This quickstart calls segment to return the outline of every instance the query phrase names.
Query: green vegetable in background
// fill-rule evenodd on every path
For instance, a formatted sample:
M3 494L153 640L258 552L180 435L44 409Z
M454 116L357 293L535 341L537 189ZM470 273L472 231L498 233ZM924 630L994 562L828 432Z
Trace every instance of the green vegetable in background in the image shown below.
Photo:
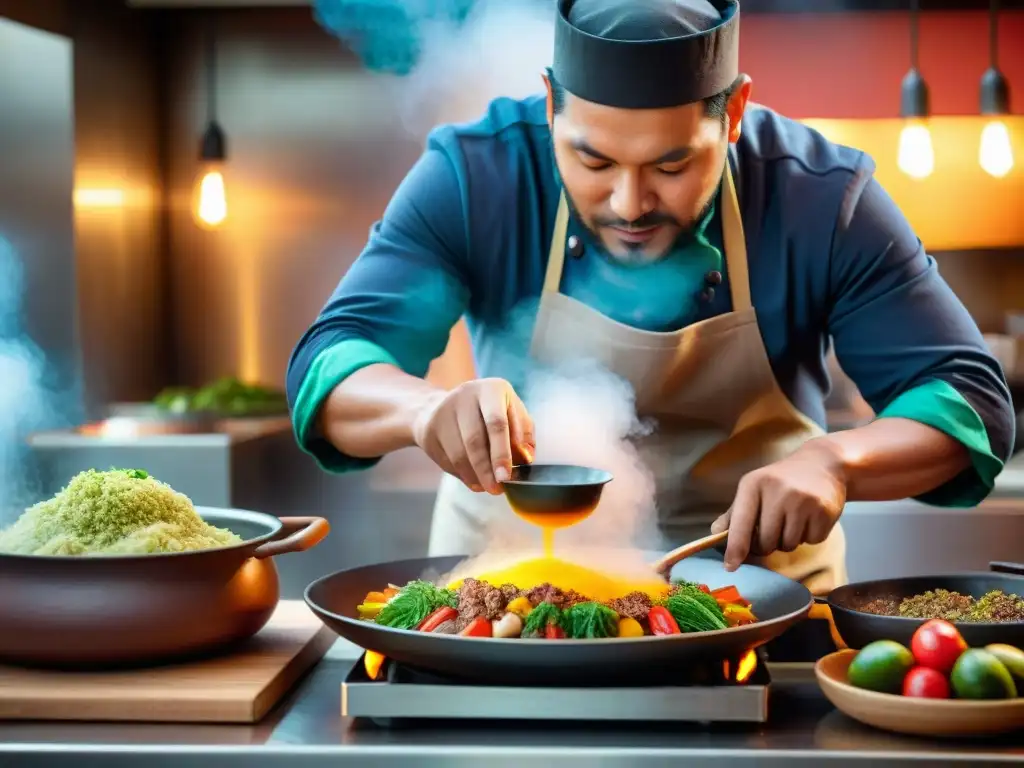
M614 637L618 636L618 614L612 609L602 604L594 602L577 603L564 612L562 624L568 638L577 639L588 639Z
M288 407L285 394L278 390L256 384L247 384L234 377L224 377L198 389L183 387L170 387L160 392L154 399L154 403L159 407L174 413L183 413L203 411L239 416L254 414L286 412Z
M727 628L727 623L721 610L716 602L713 609L689 590L681 590L669 596L665 601L664 605L672 615L682 632L694 632L718 630Z
M408 584L380 610L375 619L376 624L401 629L415 629L421 621L435 610L443 606L458 608L458 597L455 592L437 586L427 581L418 580Z
M546 627L550 624L561 628L563 620L563 613L557 606L549 602L541 602L527 616L521 636L526 637L544 637Z

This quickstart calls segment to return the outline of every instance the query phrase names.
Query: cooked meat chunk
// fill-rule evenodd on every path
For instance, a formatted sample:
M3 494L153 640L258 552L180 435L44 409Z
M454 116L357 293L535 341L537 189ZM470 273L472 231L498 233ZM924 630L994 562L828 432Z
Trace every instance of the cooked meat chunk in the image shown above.
M471 578L466 578L458 591L458 611L460 619L467 623L480 616L493 620L498 618L504 613L508 600L502 590L484 582Z
M621 598L615 599L609 602L609 606L621 617L626 617L634 619L638 621L645 620L651 607L651 601L649 596L642 592L634 591Z

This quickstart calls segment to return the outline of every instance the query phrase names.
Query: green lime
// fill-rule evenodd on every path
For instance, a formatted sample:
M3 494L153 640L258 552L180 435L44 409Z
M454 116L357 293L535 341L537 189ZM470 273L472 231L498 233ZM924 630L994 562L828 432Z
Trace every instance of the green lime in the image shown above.
M1007 668L994 653L981 649L969 649L960 656L952 670L950 678L953 689L957 697L965 699L1004 699L1016 697L1016 688L1013 678Z
M859 651L848 668L848 681L856 687L880 692L898 694L902 691L903 681L907 673L914 665L914 658L910 650L895 641L887 640L879 640L869 644Z
M1024 651L1016 647L1006 644L990 644L984 648L997 658L1007 669L1018 684L1018 692L1024 683Z

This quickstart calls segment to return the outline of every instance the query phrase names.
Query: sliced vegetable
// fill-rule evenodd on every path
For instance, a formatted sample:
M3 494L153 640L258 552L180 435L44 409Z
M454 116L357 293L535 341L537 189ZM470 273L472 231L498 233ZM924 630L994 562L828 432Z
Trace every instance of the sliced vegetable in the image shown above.
M508 612L499 619L492 622L492 633L494 638L506 638L517 637L521 634L523 627L523 621L517 613Z
M619 616L612 608L596 602L587 602L574 605L564 612L561 625L565 631L567 637L574 639L586 639L615 637L617 633Z
M376 591L368 592L364 599L363 603L386 603L389 598L384 592Z
M741 626L746 624L755 623L757 620L750 608L740 604L727 604L722 606L722 612L728 626Z
M713 609L695 595L703 595L698 590L695 594L690 592L674 594L667 599L664 607L671 613L681 631L688 632L714 631L727 628L728 625L721 610L715 602ZM709 600L714 601L710 596L705 595Z
M618 627L618 637L626 638L639 637L644 636L644 631L639 622L632 618L628 617L619 618Z
M431 613L417 626L417 630L423 632L433 632L438 626L446 621L458 619L458 612L453 608L449 606L442 606Z
M742 597L737 587L731 585L709 591L719 604L735 604L750 607L751 603Z
M562 612L557 606L549 602L542 602L532 610L526 619L523 633L523 637L539 637L546 636L546 629L550 624L560 628L562 624Z
M520 596L511 601L507 606L507 611L517 614L520 618L524 619L529 615L532 610L532 605L528 598Z
M555 624L549 624L545 626L544 635L544 639L564 639L566 635L563 629L559 626Z
M654 635L665 635L680 634L680 629L673 616L665 606L652 606L648 613L648 622Z
M377 680L386 657L376 652L367 650L364 654L364 667L368 677L372 680Z
M398 592L381 610L376 618L376 623L394 628L405 629L414 629L429 615L435 610L443 606L457 608L458 598L455 592L441 588L429 582L420 580L411 582Z
M357 612L360 618L365 619L373 619L378 616L381 611L385 606L386 603L382 602L366 602L357 606Z
M484 617L480 616L472 620L459 634L466 637L492 637L492 625L490 621Z

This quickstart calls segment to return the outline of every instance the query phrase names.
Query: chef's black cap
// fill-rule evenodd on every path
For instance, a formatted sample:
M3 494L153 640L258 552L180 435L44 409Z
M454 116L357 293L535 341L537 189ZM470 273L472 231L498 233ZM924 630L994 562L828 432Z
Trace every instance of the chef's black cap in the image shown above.
M588 101L621 108L664 108L700 101L726 90L738 78L739 7L737 0L558 0L553 68L554 79L569 92Z

